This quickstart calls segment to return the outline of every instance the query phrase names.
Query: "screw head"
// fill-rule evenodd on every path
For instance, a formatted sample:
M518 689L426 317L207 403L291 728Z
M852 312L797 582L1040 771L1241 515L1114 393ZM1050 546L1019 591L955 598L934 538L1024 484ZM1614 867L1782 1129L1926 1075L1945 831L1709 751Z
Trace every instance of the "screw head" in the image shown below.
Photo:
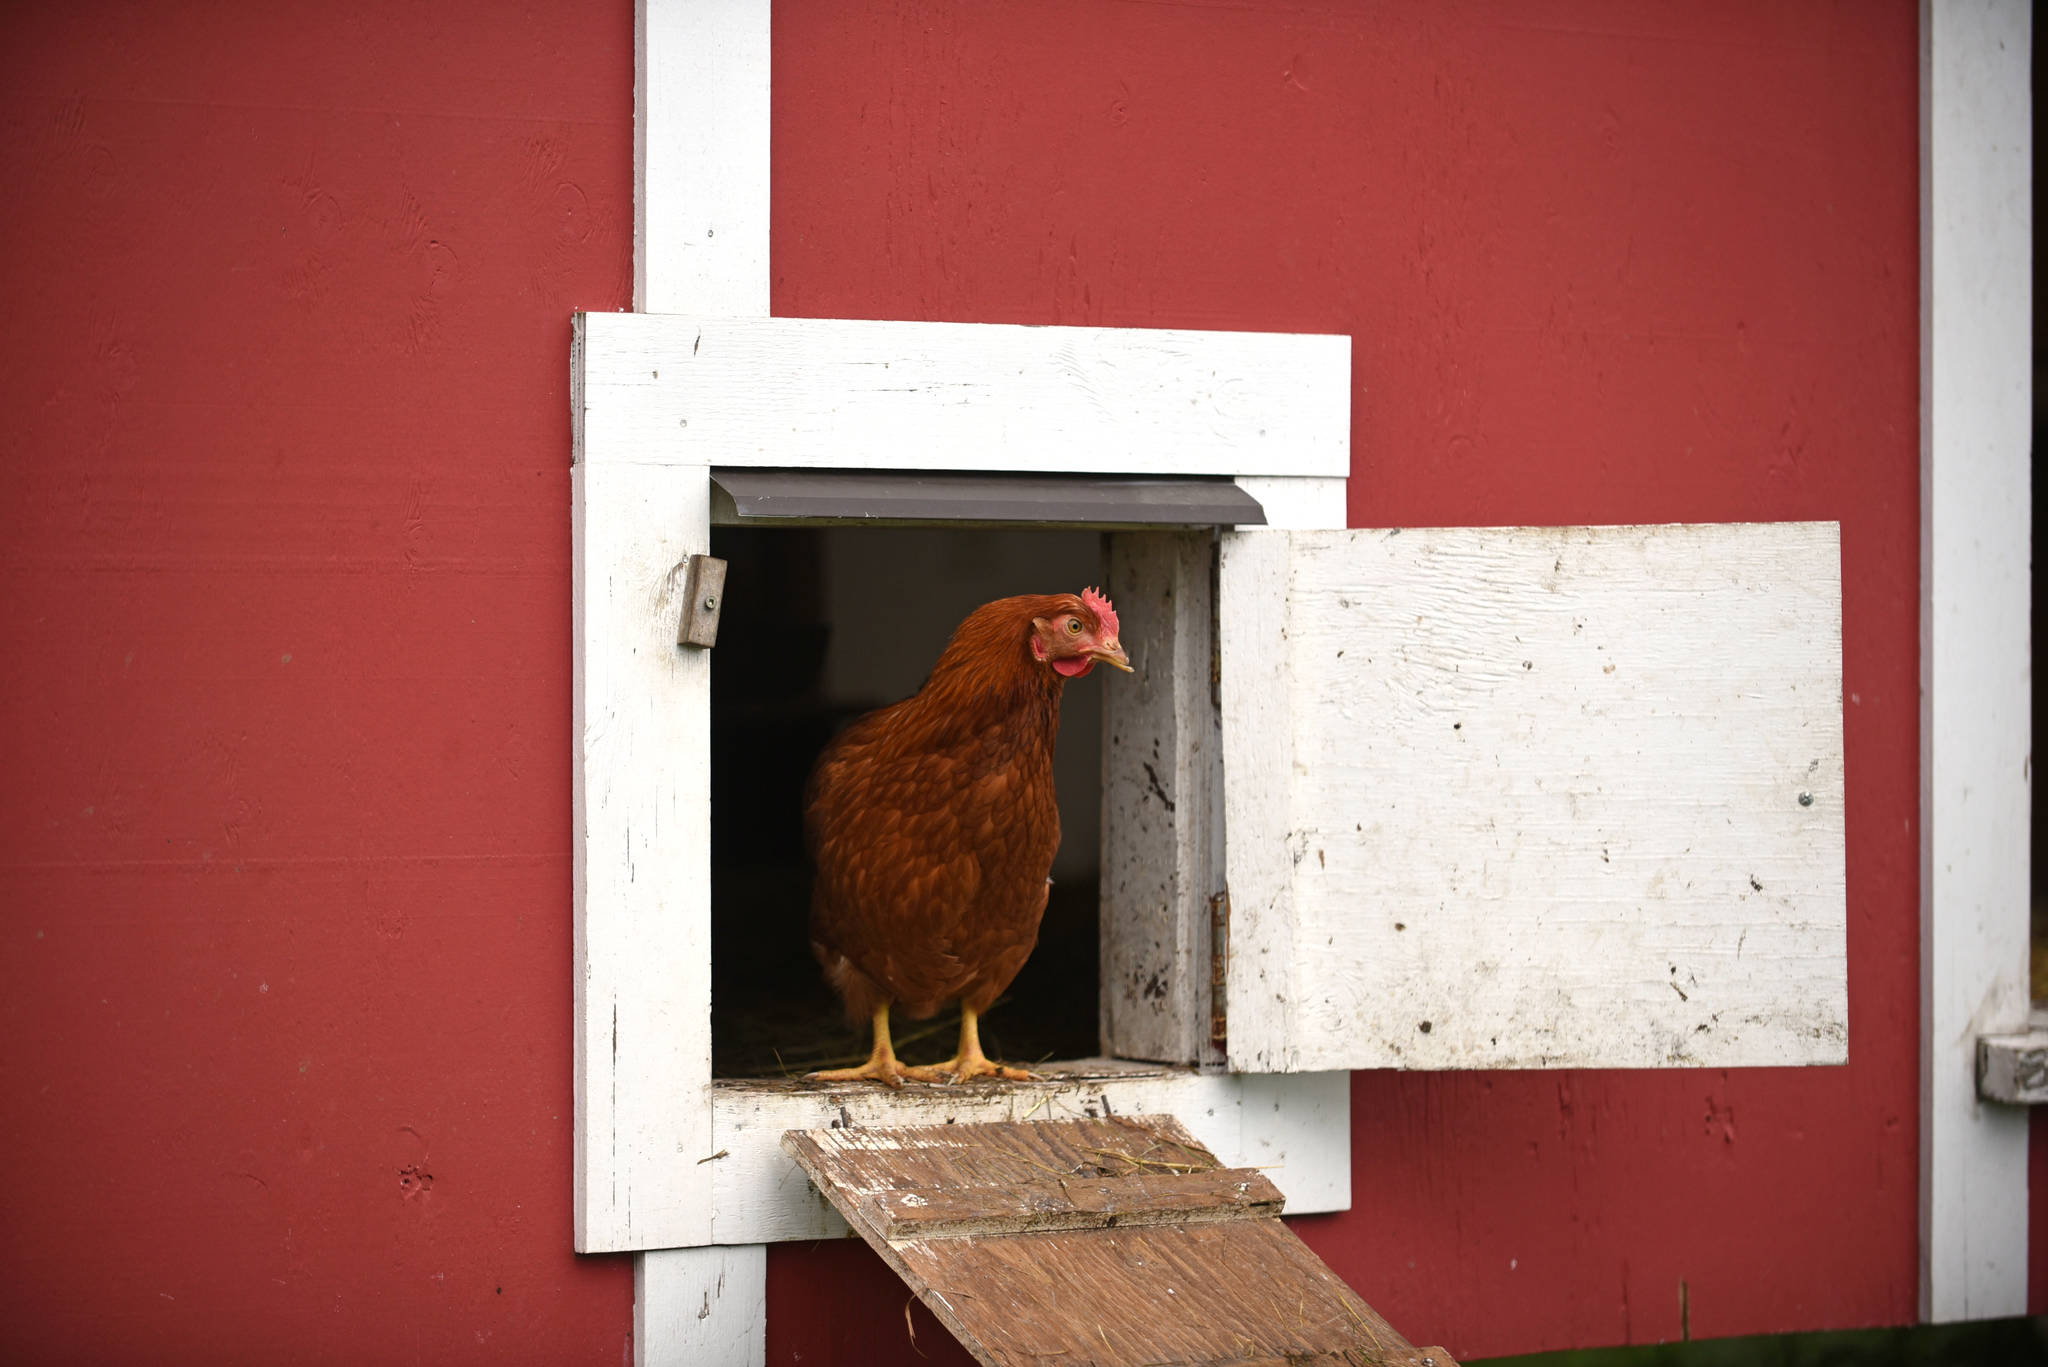
M717 601L715 596L707 596L703 601L703 609L708 612L715 610Z
M1809 807L1813 805L1814 799L1812 794L1808 792L1801 792L1798 797L1799 804L1803 807Z

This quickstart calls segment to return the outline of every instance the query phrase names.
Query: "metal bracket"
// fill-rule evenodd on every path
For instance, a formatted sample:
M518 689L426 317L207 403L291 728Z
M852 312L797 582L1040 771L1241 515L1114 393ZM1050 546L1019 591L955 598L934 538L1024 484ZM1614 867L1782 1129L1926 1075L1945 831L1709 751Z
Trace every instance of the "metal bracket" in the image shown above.
M723 599L723 590L727 569L727 561L704 554L693 554L688 557L683 604L678 633L678 645L709 648L715 645Z
M2037 1011L2025 1033L1980 1036L1977 1041L1977 1093L1980 1101L2022 1105L2048 1104L2048 1021Z

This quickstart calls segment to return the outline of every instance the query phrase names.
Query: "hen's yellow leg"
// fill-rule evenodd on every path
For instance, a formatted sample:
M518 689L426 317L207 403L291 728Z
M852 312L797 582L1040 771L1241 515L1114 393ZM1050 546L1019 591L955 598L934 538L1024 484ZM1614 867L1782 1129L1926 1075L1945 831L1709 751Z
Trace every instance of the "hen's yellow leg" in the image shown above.
M979 1077L992 1077L1020 1081L1033 1080L1033 1075L1027 1071L993 1062L986 1057L979 1042L977 1013L963 1006L958 1049L954 1058L938 1065L903 1068L903 1074L916 1080L957 1082Z
M889 1004L885 1002L876 1009L873 1018L873 1049L867 1061L858 1067L813 1072L806 1075L809 1080L832 1081L874 1080L899 1090L905 1077L917 1077L920 1070L904 1068L894 1055L888 1022Z

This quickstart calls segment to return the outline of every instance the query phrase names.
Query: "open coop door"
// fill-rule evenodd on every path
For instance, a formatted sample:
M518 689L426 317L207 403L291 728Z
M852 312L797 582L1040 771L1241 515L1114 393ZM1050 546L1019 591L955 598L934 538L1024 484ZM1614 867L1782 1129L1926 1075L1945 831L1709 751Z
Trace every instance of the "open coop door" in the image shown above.
M1712 1067L1844 1063L1847 1051L1839 531L1834 523L1560 528L1225 532L1220 546L1218 624L1228 926L1226 1050L1232 1071L1273 1073L1355 1068Z

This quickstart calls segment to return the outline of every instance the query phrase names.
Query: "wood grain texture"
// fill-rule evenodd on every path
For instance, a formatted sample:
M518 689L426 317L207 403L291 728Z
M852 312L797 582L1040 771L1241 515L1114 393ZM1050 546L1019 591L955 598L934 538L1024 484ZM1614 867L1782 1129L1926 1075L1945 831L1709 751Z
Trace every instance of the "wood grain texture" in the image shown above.
M1921 336L1920 1103L1920 1315L1935 1322L2024 1314L2029 1233L2024 1207L2012 1198L2027 1182L2027 1114L1981 1103L1972 1082L1977 1036L2023 1031L2029 1011L2031 749L2032 355L2032 7L2021 0L1932 0L1922 6L1921 258L1923 265Z
M1341 477L1348 472L1350 339L1339 336L719 316L580 314L583 352L582 422L616 434L619 442L589 443L585 458L707 465Z
M993 1366L1068 1360L1108 1367L1233 1362L1420 1362L1418 1351L1337 1278L1276 1217L1255 1213L1265 1202L1218 1205L1220 1191L1252 1193L1258 1174L1230 1171L1169 1115L1026 1123L791 1132L783 1144L805 1172L979 1362ZM1178 1205L1186 1218L1147 1225L1037 1231L1028 1228L1044 1194L1064 1186L1086 1205L1103 1185L1131 1189L1148 1214L1163 1216ZM942 1191L950 1205L985 1211L1008 1209L1022 1230L938 1236L899 1221L906 1197Z
M573 761L572 856L575 930L576 1246L581 1252L709 1243L711 1175L689 1160L710 1151L711 1114L704 1090L710 1079L709 794L709 656L676 644L686 558L708 550L708 472L700 468L584 463L573 470Z
M1843 1061L1847 1041L1837 532L1831 523L1731 526L1225 534L1223 704L1231 897L1230 1040L1233 1066L1250 1068L1743 1066Z
M1046 1067L1042 1081L1018 1084L975 1083L956 1086L907 1086L898 1093L874 1085L785 1082L720 1082L712 1088L715 1142L704 1154L723 1154L703 1167L713 1174L713 1238L720 1243L776 1242L844 1235L845 1223L806 1181L779 1145L785 1132L844 1126L871 1129L1170 1112L1209 1150L1231 1166L1259 1166L1285 1196L1295 1215L1349 1207L1348 1074L1332 1073L1253 1078L1101 1059Z
M1220 756L1212 678L1214 533L1122 533L1110 536L1109 575L1127 625L1122 638L1136 672L1103 694L1104 722L1100 992L1103 1049L1115 1056L1183 1063L1222 1062L1210 1040L1210 897L1222 890Z
M1255 1169L1222 1167L1179 1174L1169 1183L1148 1180L1140 1163L1131 1176L1106 1176L1093 1182L1060 1177L1021 1175L1000 1187L936 1185L878 1192L869 1200L870 1217L885 1239L931 1238L1192 1223L1226 1219L1272 1217L1281 1214L1285 1199L1271 1181Z
M1290 537L1282 531L1265 537L1226 537L1219 546L1218 599L1218 669L1225 812L1225 872L1229 909L1225 981L1229 1051L1233 1067L1252 1072L1286 1071L1303 1055L1290 1036L1299 946L1291 860L1295 775L1292 680L1287 637Z
M838 1126L868 1130L1148 1112L1174 1113L1212 1150L1234 1161L1240 1146L1242 1119L1235 1080L1227 1076L1104 1060L1042 1069L1042 1081L1021 1084L973 1083L954 1086L906 1086L900 1093L872 1085L724 1081L713 1088L714 1125L722 1158L705 1166L714 1172L715 1236L719 1242L768 1242L843 1236L846 1224L808 1183L781 1146L784 1133ZM1284 1192L1286 1173L1274 1173Z

